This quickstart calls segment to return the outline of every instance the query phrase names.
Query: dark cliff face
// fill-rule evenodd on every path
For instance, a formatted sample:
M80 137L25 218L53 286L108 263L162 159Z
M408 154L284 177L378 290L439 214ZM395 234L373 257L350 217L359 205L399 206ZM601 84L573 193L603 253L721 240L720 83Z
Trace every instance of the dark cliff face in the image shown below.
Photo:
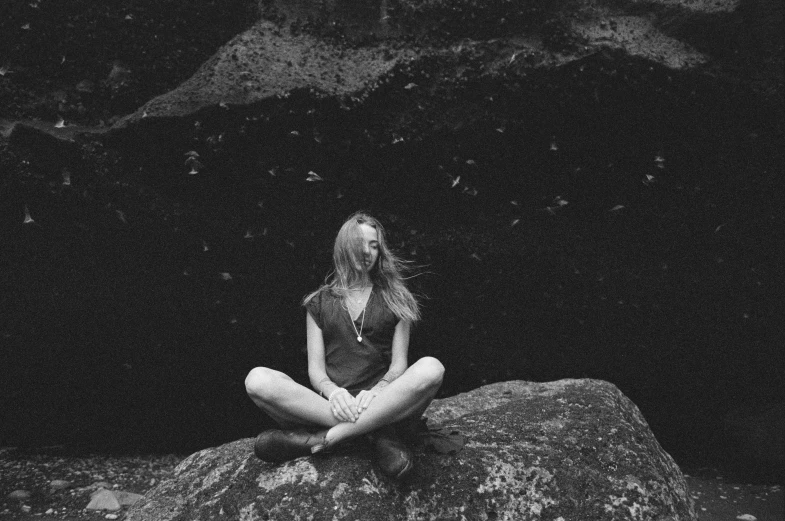
M713 59L702 67L681 71L616 49L588 53L560 66L539 66L544 54L532 53L520 68L495 38L508 38L521 24L544 41L548 53L572 53L579 43L559 32L572 13L565 5L531 2L498 24L500 5L389 2L389 19L334 10L311 13L295 2L261 7L283 32L299 31L354 48L381 46L418 53L416 60L401 62L380 82L352 97L330 97L303 90L245 106L212 106L182 117L141 119L126 128L64 142L20 126L0 142L2 315L4 443L82 443L185 450L252 434L264 422L243 394L242 378L253 365L270 365L305 381L304 329L299 300L328 273L333 235L344 218L361 207L378 216L387 226L392 246L421 267L411 286L425 295L425 320L414 332L412 356L435 355L448 367L443 396L507 378L543 380L588 376L613 381L640 406L662 444L682 462L706 462L716 455L708 448L725 412L739 402L777 400L781 376L781 265L782 79L769 66L781 62L781 8L745 1L732 13L675 17L671 28ZM128 113L188 77L219 45L254 21L238 15L254 8L239 2L236 10L183 2L171 13L137 2L138 13L40 4L41 16L31 18L31 40L5 38L11 73L0 77L1 118L60 117L91 125ZM22 62L23 51L44 48L62 26L72 49L61 71L48 61ZM110 20L157 22L148 32L135 28L103 32ZM109 59L130 63L128 80L109 81ZM85 78L97 82L92 94L74 87ZM29 13L13 11L12 23L25 25ZM538 31L531 20L551 20ZM501 55L516 67L498 67ZM307 181L312 171L323 181Z

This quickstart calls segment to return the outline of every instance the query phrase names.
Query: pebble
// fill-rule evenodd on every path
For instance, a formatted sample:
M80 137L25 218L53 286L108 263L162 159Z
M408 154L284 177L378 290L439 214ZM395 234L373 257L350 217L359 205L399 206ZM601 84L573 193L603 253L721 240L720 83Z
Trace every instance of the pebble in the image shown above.
M105 517L105 519L115 520L118 519L119 516L116 514L107 514Z
M113 492L121 506L131 506L143 497L142 495L118 490Z
M736 517L737 520L746 521L757 521L757 519L755 516L748 514L743 514Z
M30 492L25 490L14 490L13 492L9 493L7 497L10 499L16 499L21 500L26 499L30 497Z
M61 490L65 489L70 488L71 484L69 481L63 480L53 480L50 482L50 486L52 490Z
M26 513L30 513L32 509L31 508L31 507L27 505L23 505L21 508L22 512Z
M56 511L52 508L49 508L45 513L46 515L50 515L54 513Z
M88 79L86 79L79 82L76 86L76 90L80 92L89 93L93 93L95 90L95 83Z

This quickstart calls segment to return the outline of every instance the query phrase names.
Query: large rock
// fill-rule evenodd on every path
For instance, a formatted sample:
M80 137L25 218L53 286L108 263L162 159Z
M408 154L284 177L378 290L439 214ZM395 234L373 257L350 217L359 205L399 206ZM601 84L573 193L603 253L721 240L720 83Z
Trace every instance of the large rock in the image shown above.
M444 427L464 433L469 439L464 450L453 456L419 453L413 479L405 484L392 483L378 474L366 453L300 459L277 466L261 462L252 453L252 439L245 439L192 454L177 467L173 478L163 482L130 510L127 521L234 519L497 519L690 520L696 518L683 475L673 460L659 445L636 406L610 383L586 379L537 384L519 381L490 385L460 396L434 402L427 415L444 421Z

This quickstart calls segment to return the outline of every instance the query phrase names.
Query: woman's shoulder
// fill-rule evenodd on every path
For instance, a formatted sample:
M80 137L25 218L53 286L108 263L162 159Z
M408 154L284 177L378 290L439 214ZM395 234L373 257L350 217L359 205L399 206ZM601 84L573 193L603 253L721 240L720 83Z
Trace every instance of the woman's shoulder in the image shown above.
M307 306L312 305L320 305L324 302L335 300L337 298L332 289L329 286L325 285L319 288L311 293L307 295L303 301L303 305Z

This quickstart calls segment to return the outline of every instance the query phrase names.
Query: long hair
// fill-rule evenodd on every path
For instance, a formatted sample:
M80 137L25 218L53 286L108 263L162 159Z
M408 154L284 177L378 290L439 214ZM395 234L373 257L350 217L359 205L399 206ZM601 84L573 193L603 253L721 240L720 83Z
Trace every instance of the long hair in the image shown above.
M407 263L399 258L387 247L384 229L380 222L366 213L358 212L347 219L337 234L333 251L333 269L319 289L305 297L302 304L307 304L314 296L324 289L328 289L337 297L344 298L351 288L365 285L370 282L377 287L386 305L399 319L415 322L421 318L419 303L406 286L404 275L407 270ZM375 265L369 270L364 266L363 237L360 227L363 223L376 229L379 246L379 254Z

